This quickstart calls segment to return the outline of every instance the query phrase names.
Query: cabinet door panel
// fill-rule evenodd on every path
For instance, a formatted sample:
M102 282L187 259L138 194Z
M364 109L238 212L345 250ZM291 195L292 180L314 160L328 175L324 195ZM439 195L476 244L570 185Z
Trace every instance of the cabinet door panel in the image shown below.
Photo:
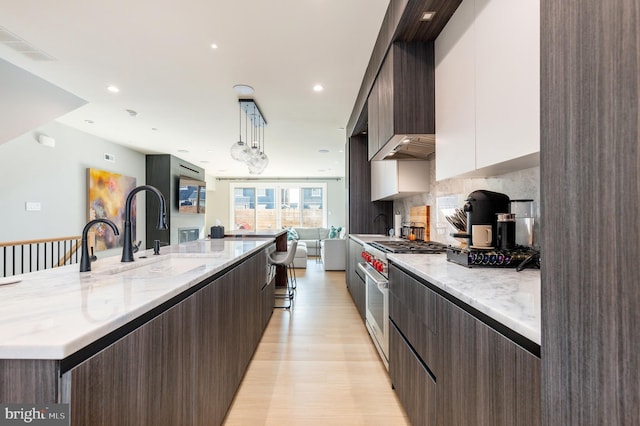
M475 155L475 108L474 47L475 43L473 30L474 10L474 1L463 1L435 42L435 72L436 90L435 94L436 112L436 179L440 180L472 171L476 168Z
M124 337L78 366L71 370L71 417L73 425L100 425L104 424L131 425L191 424L192 414L191 347L192 331L193 299L189 298Z
M476 112L476 167L481 168L537 152L540 145L540 40L540 0L476 0L475 38Z
M395 327L391 322L390 327L390 358L389 371L392 383L412 425L434 425L436 418L436 383Z

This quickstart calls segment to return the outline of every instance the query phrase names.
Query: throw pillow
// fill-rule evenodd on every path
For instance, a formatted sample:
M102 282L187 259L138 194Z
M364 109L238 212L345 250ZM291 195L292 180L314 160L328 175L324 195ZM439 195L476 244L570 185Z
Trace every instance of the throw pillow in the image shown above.
M330 227L329 238L333 239L338 238L340 233L342 229L342 227L336 227L332 226Z
M288 238L287 236L288 241L294 240L298 240L299 238L299 236L296 230L292 228L287 228L287 230Z

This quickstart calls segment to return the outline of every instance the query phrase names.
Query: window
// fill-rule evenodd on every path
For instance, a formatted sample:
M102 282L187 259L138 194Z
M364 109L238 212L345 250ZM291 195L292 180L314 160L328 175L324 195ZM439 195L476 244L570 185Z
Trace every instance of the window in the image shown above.
M231 184L230 186L233 197L231 212L231 222L235 225L235 229L280 229L284 227L325 227L327 222L326 195L326 184L322 183L305 184L293 183L265 184L247 183L243 184Z

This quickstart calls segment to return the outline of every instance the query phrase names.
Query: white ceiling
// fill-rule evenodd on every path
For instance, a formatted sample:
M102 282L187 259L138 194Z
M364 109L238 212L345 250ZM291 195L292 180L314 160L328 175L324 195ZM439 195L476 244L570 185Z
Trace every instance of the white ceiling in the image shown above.
M112 0L106 1L84 0L0 0L0 26L56 59L52 61L36 61L0 44L0 57L88 101L86 105L58 119L61 123L146 153L171 153L206 169L207 174L215 176L249 176L246 166L231 159L228 148L239 138L238 96L231 87L239 83L251 85L256 91L253 96L268 122L265 132L265 150L271 161L262 177L319 177L344 175L344 156L345 130L389 0ZM105 90L111 83L121 89L116 95ZM320 94L311 89L317 82L326 88ZM126 109L135 110L139 115L131 118ZM220 47L216 50L210 49L213 42Z

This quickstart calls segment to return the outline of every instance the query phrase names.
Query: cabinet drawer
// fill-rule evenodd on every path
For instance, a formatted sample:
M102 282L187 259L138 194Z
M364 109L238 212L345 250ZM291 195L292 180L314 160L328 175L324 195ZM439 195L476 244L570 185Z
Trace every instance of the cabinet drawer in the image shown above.
M436 420L436 382L398 331L392 322L390 328L390 349L389 370L392 383L412 425L434 425Z
M436 375L438 370L437 325L437 294L415 279L400 270L391 264L389 270L389 316L395 323L402 333L413 346L418 355Z

